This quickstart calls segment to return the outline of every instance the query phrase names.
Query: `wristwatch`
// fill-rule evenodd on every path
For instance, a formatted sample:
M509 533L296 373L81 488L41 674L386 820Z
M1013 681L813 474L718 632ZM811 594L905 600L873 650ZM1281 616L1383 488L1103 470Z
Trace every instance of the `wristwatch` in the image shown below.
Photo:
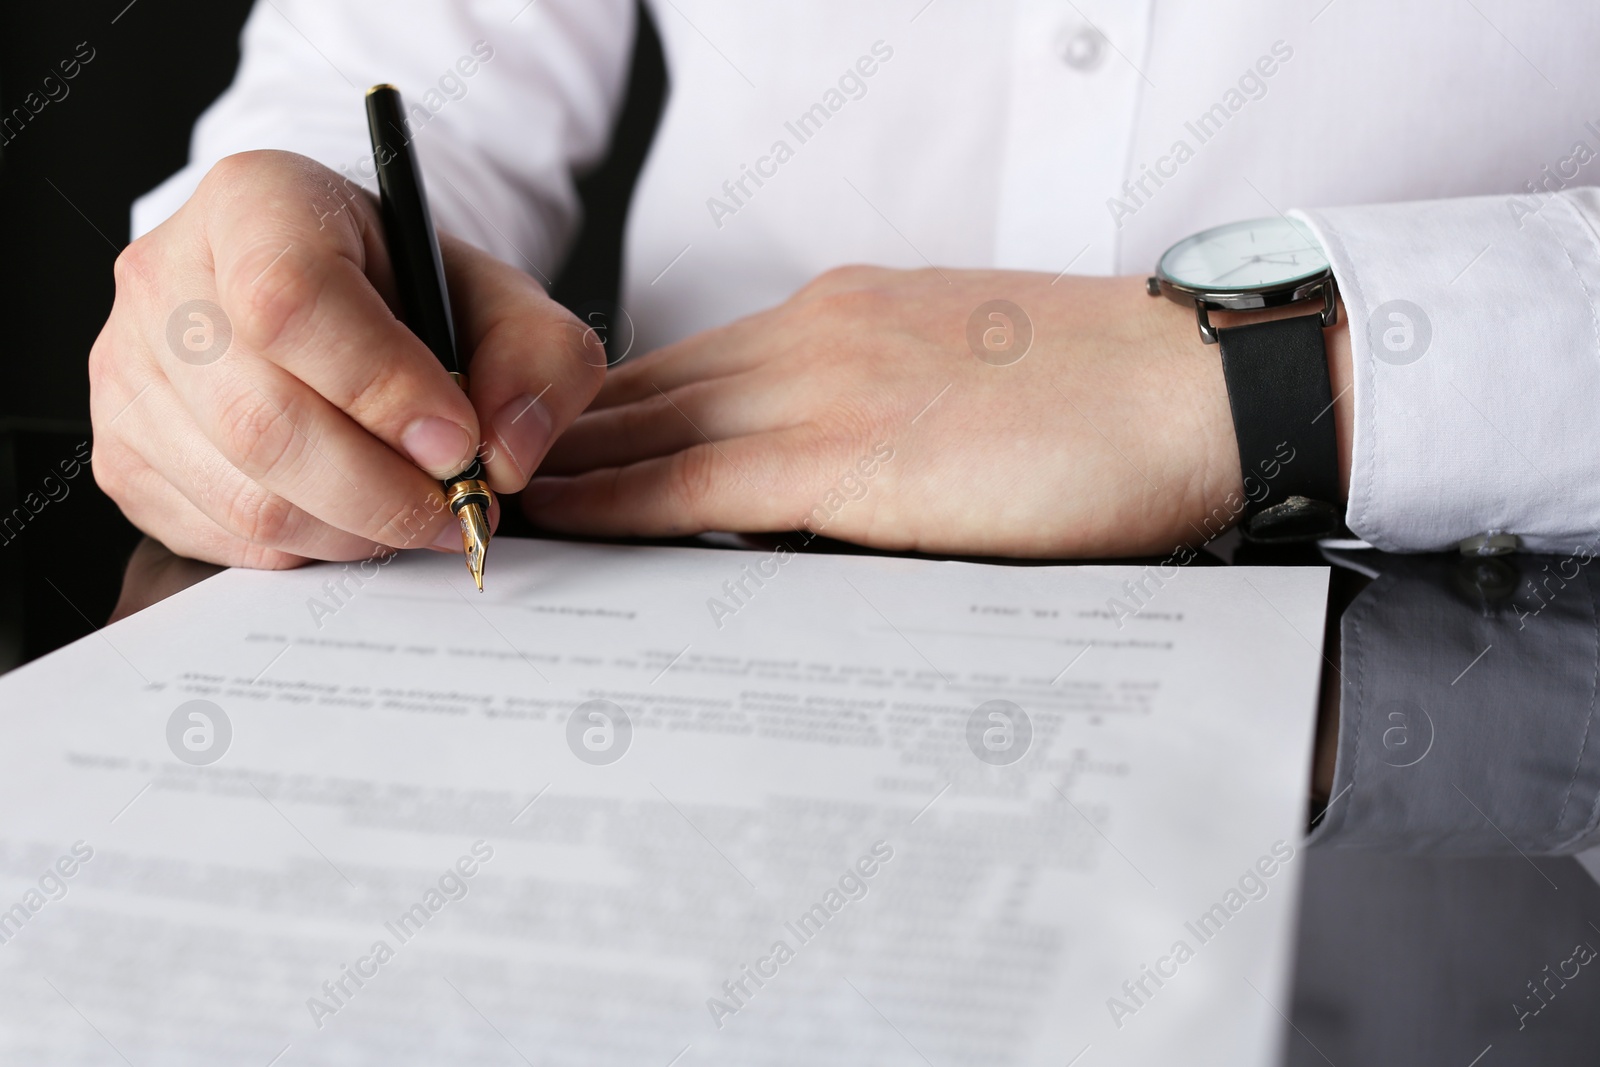
M1343 510L1339 505L1338 458L1329 373L1322 329L1337 322L1336 286L1328 260L1309 228L1298 220L1278 217L1232 223L1206 230L1177 243L1162 255L1146 291L1195 308L1201 342L1218 345L1238 444L1245 493L1239 525L1247 539L1264 542L1297 541L1336 536L1343 531ZM1310 314L1219 329L1210 324L1210 310L1257 311L1316 300L1321 306Z

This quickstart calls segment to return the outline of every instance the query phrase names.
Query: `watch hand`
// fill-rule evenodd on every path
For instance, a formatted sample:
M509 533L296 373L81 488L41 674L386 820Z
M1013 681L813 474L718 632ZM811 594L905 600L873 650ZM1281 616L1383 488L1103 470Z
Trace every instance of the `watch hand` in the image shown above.
M1237 266L1214 277L1211 281L1216 282L1241 269L1261 261L1262 257L1258 256L1250 256L1243 262Z

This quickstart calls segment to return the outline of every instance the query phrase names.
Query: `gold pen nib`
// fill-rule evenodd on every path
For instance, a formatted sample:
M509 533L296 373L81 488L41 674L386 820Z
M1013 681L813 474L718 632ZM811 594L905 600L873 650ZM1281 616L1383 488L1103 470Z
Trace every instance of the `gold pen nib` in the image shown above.
M467 566L479 591L483 590L483 575L486 552L490 538L486 507L474 501L462 505L456 513L460 525Z
M484 559L490 538L489 510L493 502L493 496L487 484L478 475L478 468L475 461L468 475L462 475L445 485L448 503L459 522L467 567L479 591L483 588Z

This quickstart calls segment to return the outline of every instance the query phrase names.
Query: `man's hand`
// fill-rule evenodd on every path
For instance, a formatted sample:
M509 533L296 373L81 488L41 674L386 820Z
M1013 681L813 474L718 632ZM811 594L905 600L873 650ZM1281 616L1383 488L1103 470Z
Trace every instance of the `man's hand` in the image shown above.
M128 247L117 260L115 306L89 357L96 480L139 528L185 556L232 565L285 568L310 559L356 560L388 548L430 546L460 551L460 539L436 482L461 471L479 447L492 488L503 494L521 490L549 445L591 399L604 377L604 354L578 321L548 298L529 277L456 240L441 238L461 353L470 359L470 397L459 389L428 349L395 318L396 298L375 201L330 170L290 153L256 151L221 160L178 214Z
M1238 516L1229 502L1242 500L1242 476L1218 352L1198 340L1193 312L1145 293L1142 278L1059 277L1019 272L905 271L858 267L829 271L779 307L686 340L614 369L593 406L565 434L523 498L528 515L549 529L610 535L673 535L707 530L760 531L799 529L889 549L1043 557L1160 553L1204 541ZM984 308L998 298L1022 310Z

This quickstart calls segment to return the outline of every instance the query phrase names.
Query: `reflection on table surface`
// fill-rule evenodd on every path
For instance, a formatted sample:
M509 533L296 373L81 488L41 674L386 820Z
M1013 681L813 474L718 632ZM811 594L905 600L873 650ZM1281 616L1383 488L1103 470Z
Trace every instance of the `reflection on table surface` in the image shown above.
M1600 886L1570 854L1594 844L1600 797L1600 736L1594 736L1600 585L1573 559L1527 556L1472 559L1330 552L1346 583L1361 587L1329 638L1340 675L1337 768L1328 807L1311 835L1299 933L1290 1064L1590 1064L1600 1052L1600 974L1591 964L1600 945Z

